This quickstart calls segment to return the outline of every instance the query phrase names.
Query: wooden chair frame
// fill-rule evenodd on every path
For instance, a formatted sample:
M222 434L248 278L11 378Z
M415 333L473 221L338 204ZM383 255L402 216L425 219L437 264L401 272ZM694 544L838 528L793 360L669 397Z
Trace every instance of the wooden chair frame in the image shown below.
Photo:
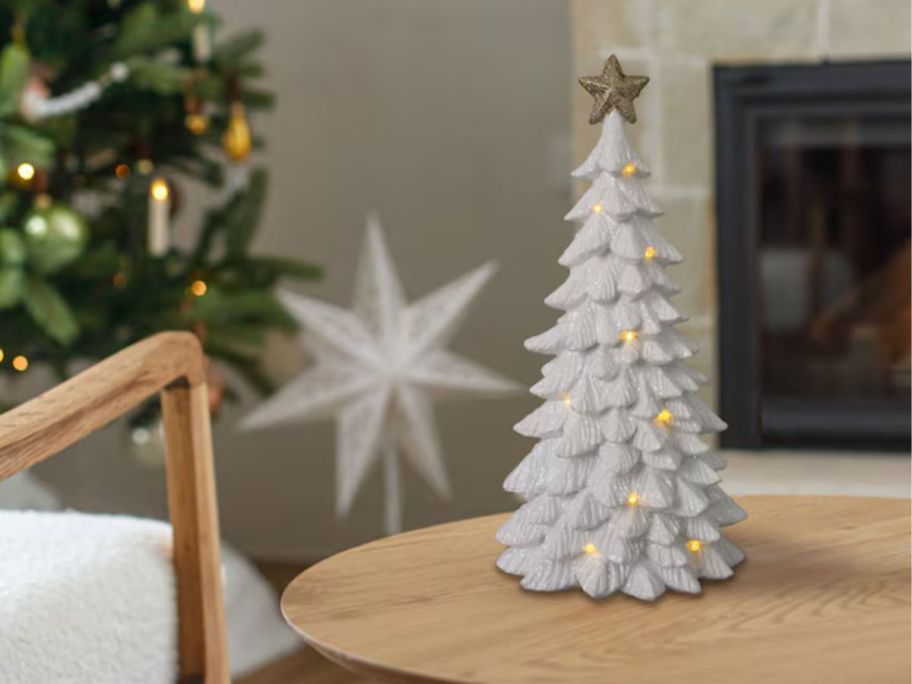
M160 391L166 447L166 471L169 513L173 530L173 559L177 583L179 662L180 682L200 681L209 684L229 683L224 610L221 582L219 535L206 378L206 361L196 336L183 332L168 332L154 335L115 354L35 398L0 416L0 480L5 479L63 450Z

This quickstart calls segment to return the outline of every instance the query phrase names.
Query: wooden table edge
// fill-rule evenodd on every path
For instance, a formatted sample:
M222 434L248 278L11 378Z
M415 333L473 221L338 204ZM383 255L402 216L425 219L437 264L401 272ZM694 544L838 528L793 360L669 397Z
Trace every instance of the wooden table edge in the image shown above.
M284 589L280 598L280 609L284 620L303 640L309 646L313 648L330 661L354 673L370 677L382 677L390 681L409 682L431 682L439 684L465 684L457 680L449 679L430 674L404 671L368 658L362 658L340 650L318 639L293 622L286 611L286 598L291 588L304 578L307 573L330 560L359 551L363 548L385 542L393 538L400 539L438 528L454 525L470 520L505 518L513 511L507 511L451 521L414 529L391 536L377 538L331 555L321 560L297 575ZM762 499L813 499L828 500L841 499L880 501L905 501L909 506L912 513L912 498L889 496L773 494L749 494L733 497L738 501ZM749 503L746 507L749 514Z
M284 620L303 640L306 645L314 649L329 661L353 673L373 678L380 677L390 681L423 683L430 682L441 684L462 684L456 680L448 679L426 674L413 674L367 658L361 658L339 650L308 633L292 621L286 612L286 596L292 585L308 570L305 570L293 579L284 589L280 598L280 610ZM379 541L376 539L329 556L310 567L313 568L327 560ZM435 525L408 531L400 535L439 526ZM489 516L475 516L478 517L492 517L504 514L493 514Z

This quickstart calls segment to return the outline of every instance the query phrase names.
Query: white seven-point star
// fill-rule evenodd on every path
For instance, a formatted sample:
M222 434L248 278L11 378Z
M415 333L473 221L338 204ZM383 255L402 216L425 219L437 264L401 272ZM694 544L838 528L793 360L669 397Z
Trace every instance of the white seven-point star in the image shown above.
M432 399L454 396L502 396L519 390L518 383L444 349L471 303L496 269L490 262L408 305L376 216L370 216L359 267L352 311L288 292L280 293L282 300L303 328L302 342L317 362L290 382L243 420L243 428L255 428L307 419L336 418L336 504L338 513L346 515L368 471L383 454L386 497L386 529L389 534L401 527L401 506L397 454L399 449L440 497L449 496L449 484L433 416Z

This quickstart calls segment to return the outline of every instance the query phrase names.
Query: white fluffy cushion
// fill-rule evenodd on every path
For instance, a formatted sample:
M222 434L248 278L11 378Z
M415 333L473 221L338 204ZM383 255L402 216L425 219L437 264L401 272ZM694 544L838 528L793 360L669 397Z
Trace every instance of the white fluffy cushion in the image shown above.
M176 615L174 575L171 563L170 525L156 521L119 516L18 511L0 511L0 682L7 684L131 684L172 684L176 677ZM267 650L272 657L297 645L293 635L281 626L276 611L268 615L262 610L242 623L231 619L231 606L256 594L259 607L272 602L272 592L243 560L228 552L226 602L229 619L229 649L244 650L243 662L234 662L236 674L260 663ZM251 650L249 642L253 631L260 632L259 654ZM232 594L233 584L244 584L244 596Z

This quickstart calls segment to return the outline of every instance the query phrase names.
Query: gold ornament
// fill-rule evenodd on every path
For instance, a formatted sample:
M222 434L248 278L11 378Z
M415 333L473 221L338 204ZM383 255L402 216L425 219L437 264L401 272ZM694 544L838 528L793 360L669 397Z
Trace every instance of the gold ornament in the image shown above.
M637 120L633 103L650 79L644 76L626 76L623 71L619 62L615 55L611 55L605 63L601 74L596 76L584 76L579 79L580 85L593 96L595 100L589 121L590 125L600 122L615 108L628 122L633 123Z
M198 136L203 134L208 130L209 122L209 117L203 113L191 113L186 115L185 120L185 126L192 134Z
M252 138L243 103L236 102L231 105L228 124L222 139L223 149L231 160L239 162L245 160L249 155L252 148Z
M208 130L209 124L209 117L205 110L203 105L197 96L194 91L194 80L190 79L185 87L184 105L185 113L185 127L194 135L198 136L203 134Z

